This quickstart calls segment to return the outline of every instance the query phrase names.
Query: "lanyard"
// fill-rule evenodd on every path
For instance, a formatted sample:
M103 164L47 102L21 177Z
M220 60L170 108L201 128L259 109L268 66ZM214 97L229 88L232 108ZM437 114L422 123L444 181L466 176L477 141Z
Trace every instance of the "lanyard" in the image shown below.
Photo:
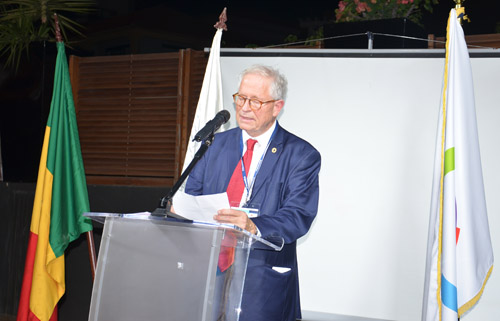
M254 173L251 185L249 187L246 171L243 160L243 135L241 136L240 145L240 152L242 155L241 159L242 169L242 175L246 191L246 197L244 207L247 204L250 198L251 192L253 189L256 177L259 171L263 161L263 159L272 140L276 132L277 126L276 126L268 142L266 147L263 152L261 156L258 164Z

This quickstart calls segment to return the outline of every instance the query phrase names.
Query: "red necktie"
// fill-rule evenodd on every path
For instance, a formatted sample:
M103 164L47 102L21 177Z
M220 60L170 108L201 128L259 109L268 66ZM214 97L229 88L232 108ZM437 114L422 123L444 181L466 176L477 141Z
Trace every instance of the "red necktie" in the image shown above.
M233 173L227 188L228 199L231 206L239 206L243 193L245 187L242 174L241 160L236 167ZM243 157L244 167L247 174L249 173L253 154L254 147L257 141L252 139L247 139L247 149Z
M241 160L240 160L234 171L227 188L228 199L231 206L239 206L243 193L245 187L244 184L242 172ZM221 272L223 272L229 268L234 262L234 247L237 242L233 233L226 233L222 242L218 261L218 265ZM249 171L252 159L254 146L257 141L252 139L247 139L247 149L243 157L243 161L245 168L245 172L248 173Z

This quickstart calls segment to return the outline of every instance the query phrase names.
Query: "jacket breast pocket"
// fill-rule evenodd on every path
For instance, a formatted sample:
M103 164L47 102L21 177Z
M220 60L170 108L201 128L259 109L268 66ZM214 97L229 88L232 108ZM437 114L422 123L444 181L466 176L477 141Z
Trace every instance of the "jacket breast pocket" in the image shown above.
M242 308L242 312L240 320L267 320L271 321L276 320L283 320L285 313L289 308L290 302L293 302L293 297L295 294L295 288L293 285L293 271L291 268L265 265L251 268L247 271Z

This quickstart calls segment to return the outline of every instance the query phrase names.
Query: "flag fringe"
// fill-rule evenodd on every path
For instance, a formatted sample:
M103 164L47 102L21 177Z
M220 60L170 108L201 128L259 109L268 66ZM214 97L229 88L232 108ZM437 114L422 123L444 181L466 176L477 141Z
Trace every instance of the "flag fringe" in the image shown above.
M479 292L469 301L463 305L458 309L458 314L459 318L461 317L476 305L478 302L483 293L486 284L492 272L493 266L492 264L484 280L481 288Z
M445 157L446 118L446 114L447 110L446 106L447 102L447 95L449 76L449 45L450 39L449 34L450 22L448 18L445 63L444 80L442 94L442 117L441 140L441 152L440 175L439 209L439 232L438 249L437 272L437 291L436 295L439 312L439 321L442 321L442 312L441 289L441 273L442 245L443 223L443 211L444 179Z

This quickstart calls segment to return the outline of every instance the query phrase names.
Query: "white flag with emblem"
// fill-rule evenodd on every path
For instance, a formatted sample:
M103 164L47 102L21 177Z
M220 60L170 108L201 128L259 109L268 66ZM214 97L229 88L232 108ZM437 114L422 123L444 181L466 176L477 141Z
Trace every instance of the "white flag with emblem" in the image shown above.
M430 217L422 317L423 321L456 320L467 312L478 302L493 268L493 253L490 237L483 183L474 99L471 64L463 32L457 18L463 15L463 8L451 10L448 22L446 52L445 71L437 137Z

